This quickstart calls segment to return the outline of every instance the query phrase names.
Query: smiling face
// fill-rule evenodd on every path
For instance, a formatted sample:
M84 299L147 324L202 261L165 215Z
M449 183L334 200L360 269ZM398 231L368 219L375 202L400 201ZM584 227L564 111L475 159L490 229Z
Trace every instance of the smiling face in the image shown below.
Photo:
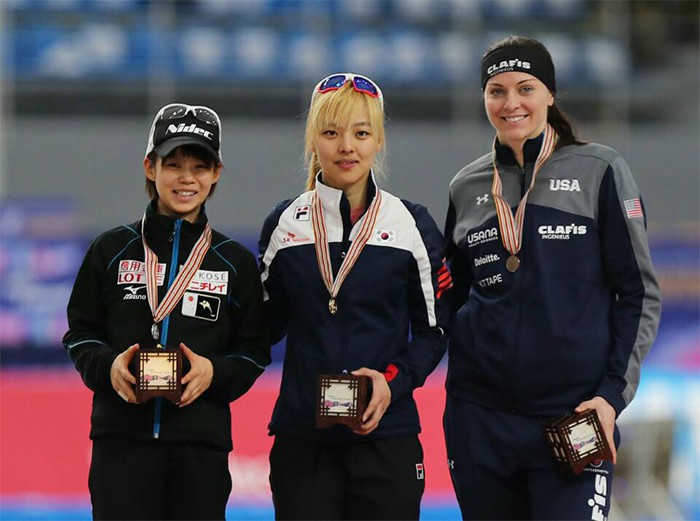
M323 183L334 188L343 190L351 200L354 193L364 193L368 177L376 156L381 149L382 145L373 128L370 121L369 111L365 108L357 110L347 121L338 123L329 122L319 127L317 135L313 137L313 150L317 155L322 171Z
M148 158L144 160L145 177L154 182L158 196L157 201L157 212L161 214L184 219L190 222L195 222L201 207L209 195L214 184L219 180L221 165L211 164L203 159L184 154L179 146L175 151L165 158L158 157L153 165Z
M552 106L554 102L554 97L547 87L536 77L523 72L508 72L495 75L488 80L484 89L484 100L487 117L496 130L499 143L510 146L518 158L522 156L522 147L526 140L536 137L544 130L547 122L548 107Z

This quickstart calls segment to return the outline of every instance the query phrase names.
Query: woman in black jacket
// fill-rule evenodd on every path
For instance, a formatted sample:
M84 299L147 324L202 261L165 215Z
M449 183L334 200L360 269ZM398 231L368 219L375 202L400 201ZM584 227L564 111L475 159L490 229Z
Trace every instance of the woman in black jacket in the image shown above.
M223 519L231 487L227 454L232 450L230 402L245 393L271 360L262 310L262 289L254 255L241 245L211 228L203 206L216 187L223 167L220 152L221 123L217 113L206 107L175 103L161 108L153 121L143 164L150 203L141 220L106 231L93 240L79 271L67 309L69 329L62 341L85 383L94 392L90 438L94 441L89 480L94 519ZM181 353L183 361L182 394L171 401L158 397L138 403L135 387L139 371L133 366L139 349L164 348L167 353Z

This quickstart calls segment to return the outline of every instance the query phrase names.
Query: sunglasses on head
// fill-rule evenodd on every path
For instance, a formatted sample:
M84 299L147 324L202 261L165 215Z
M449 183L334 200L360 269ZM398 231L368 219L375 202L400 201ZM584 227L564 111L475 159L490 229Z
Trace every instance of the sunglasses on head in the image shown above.
M363 76L350 73L337 73L329 76L319 82L313 94L319 93L323 93L339 89L349 81L351 82L355 91L363 93L378 99L383 103L383 97L380 88L371 80Z
M211 126L220 127L220 120L218 114L208 107L200 106L194 106L178 103L167 105L161 109L159 117L162 120L171 120L183 118L190 112L197 119Z

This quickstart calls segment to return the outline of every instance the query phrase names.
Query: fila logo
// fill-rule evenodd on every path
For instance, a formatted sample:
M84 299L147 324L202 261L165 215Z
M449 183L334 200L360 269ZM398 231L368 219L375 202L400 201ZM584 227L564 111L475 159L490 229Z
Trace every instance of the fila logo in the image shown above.
M489 199L489 194L487 193L476 197L476 202L477 206L487 203Z
M166 130L166 134L171 133L190 133L194 134L201 135L207 139L213 140L213 133L199 127L198 128L194 122L190 125L183 123L178 125L170 124Z
M422 463L418 463L415 465L416 471L416 479L419 480L424 480L424 467Z
M491 65L487 70L487 74L490 75L497 73L504 72L500 69L504 69L508 70L517 67L523 69L530 69L531 65L530 62L522 61L519 59L513 59L504 61Z
M310 217L310 206L306 205L300 206L295 207L293 219L300 221L309 221Z
M549 187L550 191L567 191L572 192L574 191L579 192L581 191L579 181L576 179L550 179Z
M596 475L595 480L595 490L594 497L589 499L587 503L589 507L592 507L590 519L597 521L604 521L607 519L604 514L604 509L606 505L607 485L607 478L603 475Z

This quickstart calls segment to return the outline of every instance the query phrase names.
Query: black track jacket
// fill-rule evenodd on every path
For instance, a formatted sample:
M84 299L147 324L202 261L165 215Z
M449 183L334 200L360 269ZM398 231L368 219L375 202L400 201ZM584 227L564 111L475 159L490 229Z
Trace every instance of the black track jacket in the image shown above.
M104 232L93 240L78 273L67 310L69 329L62 341L87 387L94 392L90 437L125 436L166 441L207 443L226 450L232 450L230 402L245 393L270 362L270 355L262 309L262 291L255 256L239 243L213 230L211 246L181 301L161 324L161 343L173 348L183 342L195 352L210 359L215 369L211 386L191 405L181 409L164 399L156 398L142 404L129 404L119 397L110 383L110 370L114 357L136 342L143 348L154 348L155 342L151 335L152 316L146 296L143 244L141 234L141 221ZM146 211L146 242L158 257L159 303L176 274L172 269L182 267L208 220L203 209L196 223L156 214L152 203ZM190 366L185 359L185 374Z

